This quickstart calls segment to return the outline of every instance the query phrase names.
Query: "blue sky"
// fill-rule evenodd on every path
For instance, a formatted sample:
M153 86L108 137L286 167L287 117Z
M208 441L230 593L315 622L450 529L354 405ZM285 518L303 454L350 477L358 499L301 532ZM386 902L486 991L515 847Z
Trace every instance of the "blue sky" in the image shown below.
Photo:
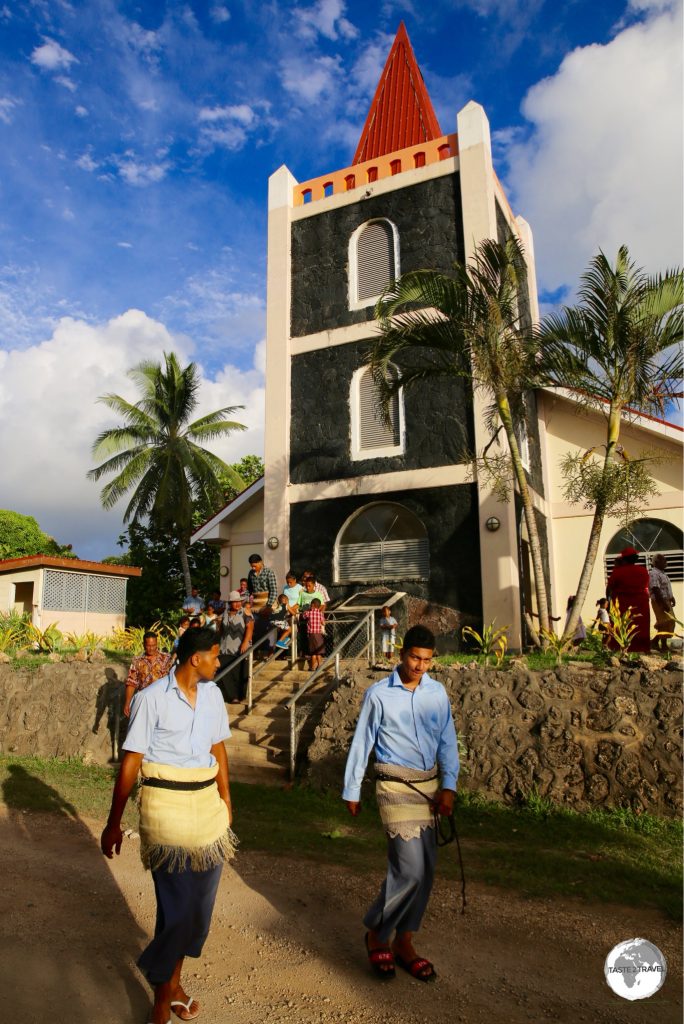
M403 17L444 132L454 130L457 111L471 98L483 103L491 122L496 163L514 206L533 224L541 297L551 302L571 295L581 269L601 245L610 253L624 240L638 261L654 270L681 260L680 7L671 0L581 0L560 4L545 0L461 0L427 5L407 0L374 4L325 0L312 3L154 2L0 0L0 424L4 436L20 423L34 473L27 479L27 453L5 465L0 505L36 515L44 527L88 557L113 551L121 514L99 512L96 486L85 482L91 438L109 419L93 398L107 390L126 391L125 367L170 347L203 366L205 406L244 401L247 432L220 451L229 459L261 446L267 178L283 162L300 181L349 164L397 25Z

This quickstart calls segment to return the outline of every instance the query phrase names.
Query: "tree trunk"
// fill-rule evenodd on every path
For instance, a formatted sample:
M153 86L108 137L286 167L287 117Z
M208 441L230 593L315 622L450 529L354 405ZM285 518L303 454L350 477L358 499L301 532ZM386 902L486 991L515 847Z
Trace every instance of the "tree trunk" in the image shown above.
M509 402L506 396L497 396L496 401L499 413L508 441L515 478L519 489L529 536L530 548L538 607L540 631L550 629L549 607L546 582L544 574L542 554L534 507L521 459L515 434Z
M573 636L577 626L588 591L598 552L599 543L605 516L606 505L605 500L599 500L596 505L584 561L577 588L573 607L564 632L565 636ZM606 451L603 470L604 481L616 446L619 440L621 421L621 406L611 404L608 422Z
M179 554L185 585L185 596L190 595L192 587L191 577L187 551L186 538L179 537L178 540L179 550Z

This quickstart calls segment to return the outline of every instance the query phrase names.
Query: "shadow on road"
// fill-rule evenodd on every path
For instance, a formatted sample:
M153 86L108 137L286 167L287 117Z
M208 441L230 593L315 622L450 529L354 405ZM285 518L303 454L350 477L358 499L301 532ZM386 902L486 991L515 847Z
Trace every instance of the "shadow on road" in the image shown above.
M0 870L3 880L3 912L0 916L0 992L11 995L11 1018L24 1024L67 1024L106 1024L110 1021L143 1020L151 1002L133 962L145 939L107 865L94 838L73 807L57 791L18 765L9 765L9 776L1 785L7 812L0 815ZM49 813L23 810L27 803L46 809Z

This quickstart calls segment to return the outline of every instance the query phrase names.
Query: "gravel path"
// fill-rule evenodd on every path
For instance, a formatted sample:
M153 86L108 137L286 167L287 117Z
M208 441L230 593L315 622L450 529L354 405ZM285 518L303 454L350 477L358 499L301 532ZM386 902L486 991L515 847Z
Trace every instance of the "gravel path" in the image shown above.
M360 878L343 868L247 852L223 873L210 937L201 961L188 961L187 988L202 1001L202 1021L238 1024L433 1024L537 1024L548 1021L601 1024L678 1024L681 1020L681 931L656 912L552 900L530 900L490 887L470 885L468 914L459 915L456 884L437 881L418 950L434 960L440 979L429 987L402 975L386 985L371 977L364 960L360 917L380 881L381 864L372 876ZM126 840L121 856L109 865L98 851L100 824L74 818L66 806L61 814L43 815L12 811L0 815L0 867L3 879L0 921L0 986L9 1020L27 1024L144 1024L148 1019L149 993L133 964L155 922L151 880L141 867L136 840ZM611 993L603 979L603 961L613 944L639 935L654 941L666 955L670 969L664 987L651 999L630 1004Z

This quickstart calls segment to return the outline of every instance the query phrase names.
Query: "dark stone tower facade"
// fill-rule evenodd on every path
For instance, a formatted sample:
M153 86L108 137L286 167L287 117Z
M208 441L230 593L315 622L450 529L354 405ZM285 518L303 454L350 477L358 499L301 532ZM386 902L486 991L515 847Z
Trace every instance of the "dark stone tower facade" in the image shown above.
M527 224L513 216L492 167L488 125L482 109L471 102L459 115L458 134L442 135L402 24L385 67L351 167L298 184L284 166L270 178L264 532L278 542L270 561L282 576L288 567L312 567L335 597L377 583L449 606L469 621L494 618L520 632L519 535L514 504L495 507L503 528L494 536L483 527L493 499L477 482L471 458L484 437L482 402L467 383L449 379L408 389L392 407L389 425L379 416L367 364L375 329L374 306L384 287L405 272L425 268L449 273L455 261L466 261L481 238L515 230L531 246ZM497 596L483 599L484 582L494 572ZM530 264L530 300L535 304L534 269Z

